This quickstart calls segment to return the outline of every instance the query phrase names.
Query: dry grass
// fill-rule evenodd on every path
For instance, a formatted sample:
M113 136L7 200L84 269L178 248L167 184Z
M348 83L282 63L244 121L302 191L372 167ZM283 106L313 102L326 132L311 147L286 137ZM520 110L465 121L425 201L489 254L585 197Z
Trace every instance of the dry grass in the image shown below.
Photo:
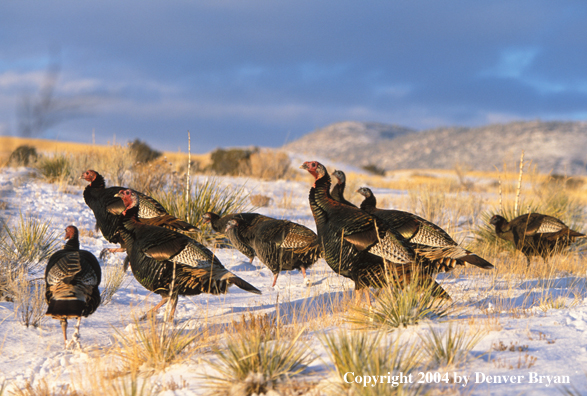
M217 374L206 376L206 384L210 389L210 395L229 395L240 394L247 395L265 393L282 384L286 384L297 375L301 373L314 359L311 352L305 344L299 341L302 331L290 339L277 338L273 341L268 341L263 337L261 332L252 329L242 333L228 336L228 340L225 348L217 347L213 349L218 361L211 361L210 365L216 370Z
M487 333L482 329L469 329L465 327L453 326L451 323L446 330L441 332L430 326L428 332L423 335L419 335L422 341L423 353L428 356L431 367L436 367L457 366L465 363L469 358L469 353L483 337Z
M116 344L110 352L122 360L122 370L131 373L141 370L150 369L157 371L163 370L171 364L186 361L189 357L208 346L206 338L202 337L203 331L190 329L187 322L182 325L177 325L167 322L158 322L155 315L148 315L145 321L140 322L136 317L131 325L132 333L115 329L115 336Z
M284 152L271 150L263 150L252 153L248 161L241 163L240 171L242 175L267 180L276 180L283 179L290 171L291 162L288 155Z

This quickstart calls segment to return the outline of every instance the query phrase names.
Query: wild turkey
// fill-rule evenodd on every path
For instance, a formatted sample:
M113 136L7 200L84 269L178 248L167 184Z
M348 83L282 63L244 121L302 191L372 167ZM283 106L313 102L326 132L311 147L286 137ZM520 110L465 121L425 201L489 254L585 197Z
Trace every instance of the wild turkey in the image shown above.
M255 252L252 246L251 240L254 236L251 230L258 222L269 218L266 216L255 213L240 213L228 214L221 217L217 214L212 212L207 212L202 217L203 222L210 224L212 228L215 232L224 234L228 223L232 219L239 219L239 226L236 232L231 232L226 235L233 246L248 258L252 262L255 256Z
M66 228L65 238L67 241L63 249L56 252L49 258L45 273L46 291L45 297L48 307L46 314L60 320L66 349L69 346L67 342L67 318L78 318L71 341L79 346L79 330L82 316L86 317L96 311L101 301L98 286L101 280L101 269L96 257L88 251L79 249L79 237L78 230L75 226L71 225Z
M485 269L493 269L493 265L475 254L459 246L443 229L431 222L411 213L397 210L386 210L376 208L376 198L370 189L366 187L361 187L356 191L365 198L359 208L384 221L391 227L400 233L412 246L419 260L434 267L435 272L449 272L457 266L466 266L470 264Z
M337 201L342 203L354 207L358 207L344 198L344 193L346 182L346 176L344 172L340 170L335 170L331 175L337 179L337 183L332 187L331 194L332 198Z
M124 205L121 199L115 196L120 190L126 188L117 186L106 188L104 178L97 172L93 170L87 170L80 177L91 183L84 190L84 199L86 203L94 213L96 220L96 224L102 233L105 239L111 243L120 244L121 248L104 249L99 256L101 257L108 252L124 252L124 242L118 233L119 221L119 216L125 209ZM169 214L160 203L151 197L136 191L140 199L140 209L138 214L138 218L148 223L187 233L200 231L196 227Z
M490 224L495 226L496 235L500 238L513 243L514 247L519 250L526 256L527 264L530 265L530 256L541 256L545 262L553 255L559 253L564 249L570 246L576 239L585 237L586 235L568 228L562 221L554 217L537 213L531 213L519 216L509 222L502 216L494 215L490 220Z
M320 256L321 250L315 233L305 226L286 220L267 218L257 223L252 231L254 235L251 241L252 246L258 259L270 269L274 276L272 286L275 286L280 271L301 270L305 283L308 284L306 276L306 269L315 263ZM241 219L233 218L227 222L226 233L229 237L238 232L241 226Z
M314 186L310 189L309 198L310 206L316 223L319 241L322 246L325 260L336 273L352 279L355 283L355 291L368 287L380 287L387 283L388 276L394 276L394 281L401 287L407 285L416 274L420 282L434 283L434 293L441 298L449 298L447 294L433 278L431 269L417 264L414 251L402 236L383 222L361 210L335 201L330 194L331 179L325 167L317 161L307 161L300 168L307 170L315 179Z
M162 306L170 300L172 304L171 313L171 318L173 318L177 303L178 295L197 295L203 293L219 294L227 292L229 286L233 284L246 291L261 294L259 290L242 279L225 269L216 256L208 249L196 241L181 233L165 228L145 224L137 218L140 207L140 199L136 192L129 189L118 192L117 196L122 198L126 208L121 215L123 226L120 230L121 235L125 242L127 253L129 257L133 274L139 283L147 289L162 296L162 300L146 314L155 312Z

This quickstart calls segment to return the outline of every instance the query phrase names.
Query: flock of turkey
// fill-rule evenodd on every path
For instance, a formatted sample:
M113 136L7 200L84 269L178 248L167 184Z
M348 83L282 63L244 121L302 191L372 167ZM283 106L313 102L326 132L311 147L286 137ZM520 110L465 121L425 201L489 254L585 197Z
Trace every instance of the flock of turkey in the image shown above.
M372 191L364 186L357 191L365 198L358 208L344 198L345 176L340 170L334 172L337 183L332 187L330 175L320 162L309 161L300 166L315 178L309 193L309 202L316 225L317 233L299 224L254 213L238 213L221 216L208 212L201 220L210 224L214 231L225 234L232 244L251 261L256 257L272 271L274 287L280 271L301 270L308 285L305 270L322 257L335 273L354 280L356 291L365 291L370 305L369 287L379 288L388 284L401 288L412 282L432 284L434 294L441 298L449 298L448 294L434 279L436 273L450 271L457 266L471 265L484 269L493 269L493 264L460 246L440 227L412 213L396 210L378 209ZM261 294L260 290L226 269L210 250L190 237L198 228L171 215L154 198L124 187L106 187L104 178L94 170L88 170L80 177L89 182L83 193L84 199L95 215L97 226L106 240L121 247L114 249L106 249L100 253L126 251L125 267L129 265L136 280L149 291L161 295L162 300L144 316L153 313L169 301L173 316L179 295L217 294L226 293L230 284L252 293ZM81 318L94 313L100 303L99 285L101 277L100 265L93 254L79 248L78 229L74 226L67 226L65 246L50 257L45 273L46 286L47 314L61 321L66 349L71 343L79 345L79 329ZM538 254L545 259L584 235L572 230L556 218L531 212L509 222L501 216L495 214L490 221L495 227L497 236L511 242L528 257ZM72 340L67 343L67 318L78 318Z

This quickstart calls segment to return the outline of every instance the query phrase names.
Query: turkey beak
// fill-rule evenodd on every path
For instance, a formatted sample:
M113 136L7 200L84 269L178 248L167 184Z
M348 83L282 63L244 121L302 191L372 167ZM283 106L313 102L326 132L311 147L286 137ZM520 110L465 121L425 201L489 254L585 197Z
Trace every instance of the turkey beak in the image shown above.
M304 170L308 170L308 167L306 163L303 163L299 168Z
M115 195L114 193L114 197L116 197L121 198L120 193L116 193Z

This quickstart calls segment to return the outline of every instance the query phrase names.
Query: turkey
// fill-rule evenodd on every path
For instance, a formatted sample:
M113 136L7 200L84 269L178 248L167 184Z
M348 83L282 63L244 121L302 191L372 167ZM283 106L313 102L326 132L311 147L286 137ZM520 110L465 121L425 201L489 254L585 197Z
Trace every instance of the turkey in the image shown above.
M389 226L399 232L412 246L419 260L433 266L435 271L442 272L452 271L457 265L462 266L473 265L485 269L493 269L493 265L475 254L461 247L440 227L412 213L396 210L377 209L376 204L376 199L370 188L362 187L356 191L365 198L360 206L361 209L383 221Z
M211 225L213 230L218 233L225 233L227 223L232 219L238 219L239 223L239 226L236 232L230 232L227 236L233 246L248 258L252 262L255 256L255 252L250 241L253 237L252 228L259 222L269 217L255 213L242 213L228 214L221 217L217 214L212 212L207 212L202 217L203 222Z
M310 284L306 277L306 269L315 263L320 256L321 250L315 233L305 226L286 220L266 218L256 224L252 231L254 235L250 242L258 259L270 269L274 276L272 286L274 288L280 271L301 270L306 285ZM226 233L231 240L241 227L241 219L233 218L227 222Z
M261 295L259 290L242 279L225 269L218 259L209 249L185 235L169 229L145 224L137 218L140 210L140 198L136 192L128 189L120 191L117 196L122 198L126 208L121 214L122 225L120 232L125 244L127 253L129 257L133 274L139 283L147 289L162 296L162 300L142 318L154 312L170 300L172 305L170 319L174 316L178 295L197 295L202 293L221 294L227 292L229 286L233 284L246 291Z
M71 225L66 228L65 238L67 241L63 249L56 252L49 258L45 272L46 292L45 297L48 307L46 314L60 320L66 349L73 342L79 346L79 330L82 316L86 317L96 311L101 301L98 287L101 280L101 269L95 256L88 251L79 249L79 237L78 230L75 226ZM67 318L78 318L70 344L67 341Z
M537 213L532 213L519 216L509 222L502 216L494 215L490 220L490 224L495 226L496 235L500 238L513 243L514 247L525 255L529 267L531 258L533 256L541 256L545 262L553 255L560 252L566 248L578 238L584 238L585 234L570 229L560 220L554 217Z
M124 242L118 233L119 219L119 214L126 209L121 199L115 196L123 187L112 187L106 188L103 176L93 170L87 170L80 177L91 183L85 189L83 195L86 203L94 213L96 220L96 225L100 230L105 239L110 242L116 244L120 244L121 248L104 249L101 253L101 257L108 252L124 252ZM146 222L183 232L189 233L199 231L195 226L169 215L162 205L150 196L137 192L141 202L138 218Z
M342 203L353 207L357 207L357 206L346 200L344 196L344 192L346 184L346 176L344 172L340 170L335 170L331 175L337 179L337 183L332 187L331 194L332 198L337 201Z
M307 161L301 167L309 172L316 180L310 190L309 197L310 206L316 223L319 242L322 246L324 258L330 267L337 273L353 280L357 291L369 287L380 287L387 283L389 272L395 277L394 281L401 287L407 285L415 275L421 281L434 283L434 294L445 299L450 297L432 277L432 270L417 264L414 251L406 240L397 232L379 220L360 209L343 204L332 199L330 192L331 179L325 167L317 161Z

